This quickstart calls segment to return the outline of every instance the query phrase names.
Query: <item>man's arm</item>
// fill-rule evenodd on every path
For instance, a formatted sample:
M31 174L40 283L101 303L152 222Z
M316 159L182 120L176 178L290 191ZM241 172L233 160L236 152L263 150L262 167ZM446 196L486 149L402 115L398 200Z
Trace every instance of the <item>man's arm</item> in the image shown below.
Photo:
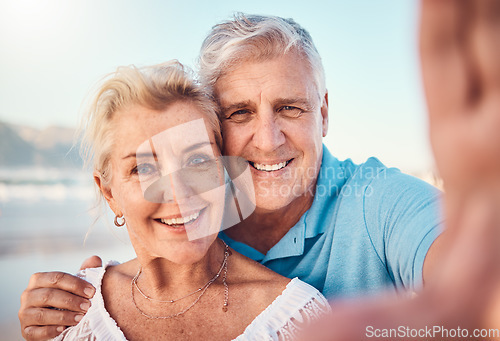
M441 260L445 257L450 240L449 233L443 232L432 244L428 251L424 261L423 268L423 281L425 286L431 283L436 279L436 275L439 271L440 266L439 264Z
M422 280L428 281L434 260L438 259L440 250L446 235L442 234L444 219L441 212L442 200L442 193L437 189L426 182L393 169L383 169L372 180L364 200L364 220L373 245L381 260L386 266L388 272L397 287L415 291L421 288Z
M18 314L21 325L22 336L29 341L34 341L47 340L58 335L68 326L76 325L81 318L86 312L90 306L90 298L95 294L95 288L90 284L84 280L72 275L60 272L34 273L30 279L28 286L21 296L21 306ZM81 269L102 266L102 262L99 257L93 256L85 261L82 265Z

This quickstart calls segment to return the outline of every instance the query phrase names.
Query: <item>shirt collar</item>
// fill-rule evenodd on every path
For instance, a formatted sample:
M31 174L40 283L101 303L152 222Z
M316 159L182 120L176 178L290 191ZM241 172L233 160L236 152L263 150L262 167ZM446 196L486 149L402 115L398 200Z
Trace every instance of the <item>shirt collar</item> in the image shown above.
M345 171L340 161L332 155L327 148L323 144L323 153L322 162L317 181L315 196L312 204L309 210L304 215L305 238L312 238L324 232L327 226L324 222L324 213L331 205L332 201L336 200L342 187L345 183L348 176Z

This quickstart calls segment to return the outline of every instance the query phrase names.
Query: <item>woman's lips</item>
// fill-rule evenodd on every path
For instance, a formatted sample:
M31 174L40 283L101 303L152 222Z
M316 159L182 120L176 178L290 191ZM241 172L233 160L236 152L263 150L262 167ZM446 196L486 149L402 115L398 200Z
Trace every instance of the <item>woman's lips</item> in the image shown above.
M197 221L206 208L205 206L205 208L185 216L183 216L176 218L165 218L155 219L155 221L162 223L162 224L175 229L184 229L185 226L187 226L191 225Z
M160 219L162 223L172 226L175 225L181 225L188 224L198 218L200 214L200 211L194 213L187 216L177 218L167 219Z

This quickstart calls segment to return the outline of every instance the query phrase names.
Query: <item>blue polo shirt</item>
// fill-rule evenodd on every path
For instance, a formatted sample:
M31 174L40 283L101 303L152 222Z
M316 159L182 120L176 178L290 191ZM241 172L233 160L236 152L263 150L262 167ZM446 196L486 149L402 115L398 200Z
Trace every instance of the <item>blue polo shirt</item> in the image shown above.
M371 158L361 165L354 164L351 160L339 161L323 145L323 159L316 186L316 193L312 206L276 245L271 248L265 255L249 246L233 240L221 231L220 237L235 250L280 274L290 278L297 277L315 287L328 298L353 296L377 292L388 288L393 291L417 289L422 283L422 272L424 259L430 246L442 230L443 221L440 208L441 194L436 188L414 177L401 173L398 169L385 167L377 158Z

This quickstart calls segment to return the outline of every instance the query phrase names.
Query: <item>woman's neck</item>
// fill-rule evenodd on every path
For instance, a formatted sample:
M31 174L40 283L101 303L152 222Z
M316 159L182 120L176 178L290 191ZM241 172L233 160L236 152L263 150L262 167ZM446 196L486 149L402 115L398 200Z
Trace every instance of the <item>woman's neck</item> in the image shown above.
M164 300L169 300L178 298L190 293L206 285L219 271L223 265L225 248L223 244L220 240L215 240L203 258L196 262L191 264L177 264L166 259L138 253L138 271L142 271L137 279L137 284L145 294L155 299Z

